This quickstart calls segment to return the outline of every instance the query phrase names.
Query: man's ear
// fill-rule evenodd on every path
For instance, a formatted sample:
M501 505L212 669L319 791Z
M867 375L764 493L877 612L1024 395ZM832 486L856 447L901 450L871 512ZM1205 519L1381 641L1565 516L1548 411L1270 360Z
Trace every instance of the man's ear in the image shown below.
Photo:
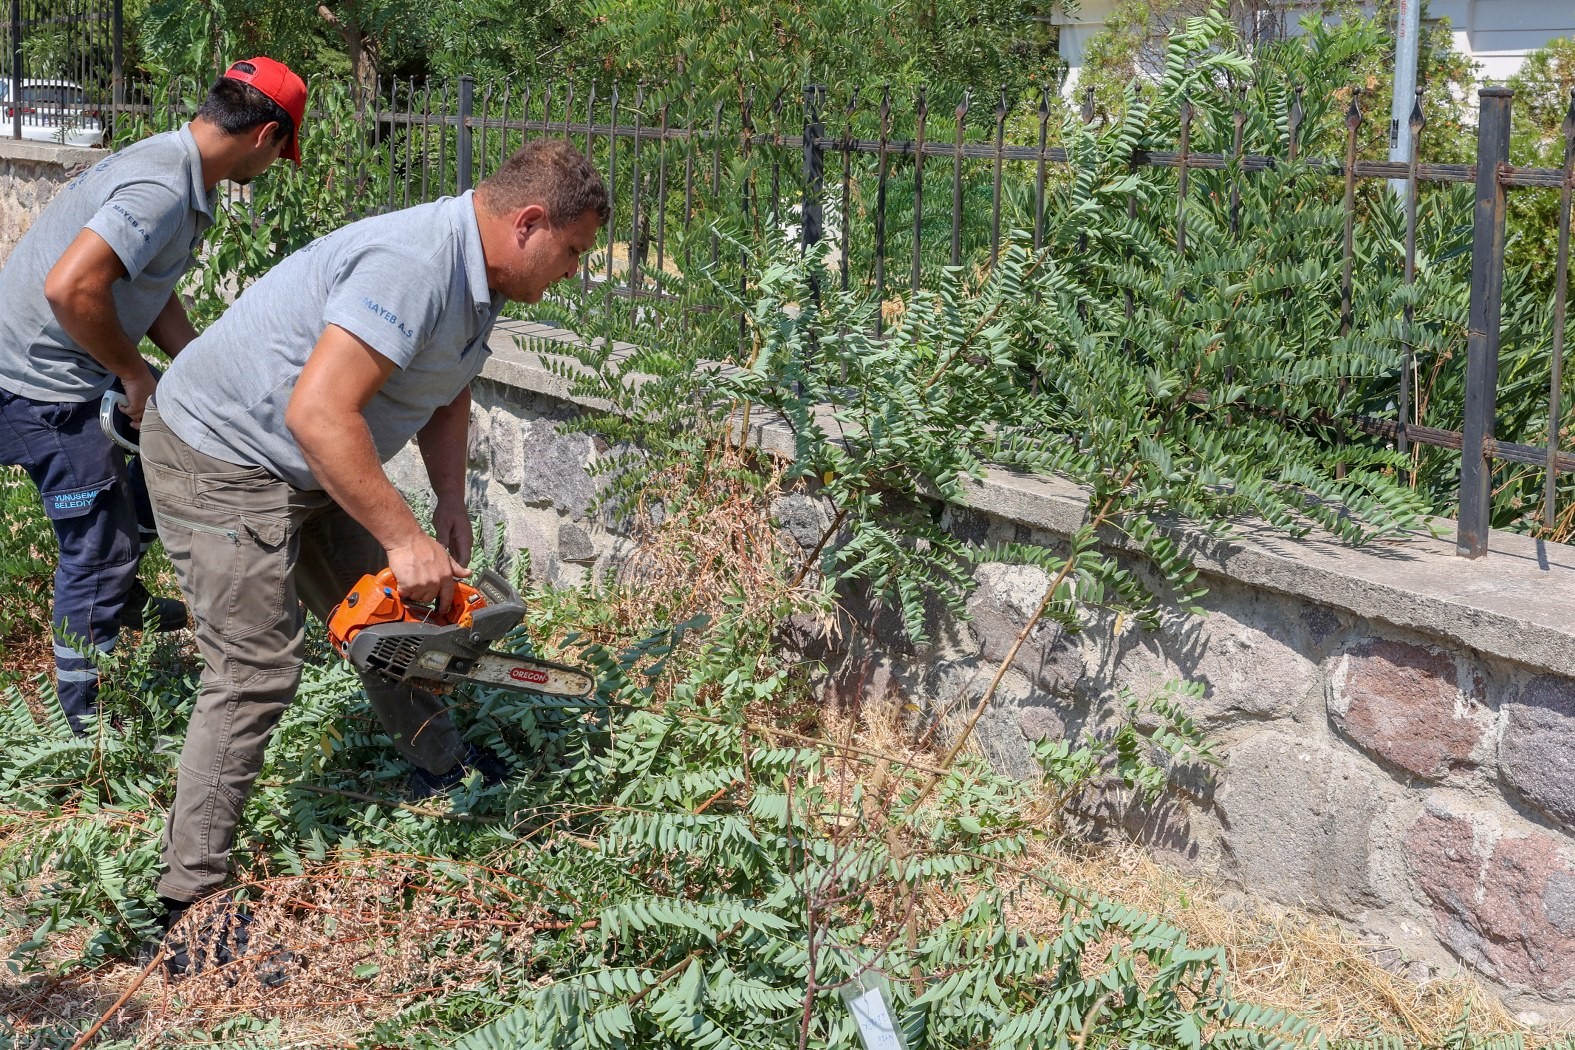
M547 225L547 215L544 207L537 204L530 204L518 210L514 216L514 231L519 242L523 243L533 231L543 228Z
M269 121L253 129L253 147L259 150L270 149L276 141L281 125L275 121Z

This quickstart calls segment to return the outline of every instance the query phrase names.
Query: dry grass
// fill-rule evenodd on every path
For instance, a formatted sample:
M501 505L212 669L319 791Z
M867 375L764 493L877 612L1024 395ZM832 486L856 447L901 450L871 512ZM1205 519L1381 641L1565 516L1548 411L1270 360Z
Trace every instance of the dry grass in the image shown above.
M367 1027L413 1001L470 987L501 986L505 968L512 974L528 967L534 940L544 932L565 929L542 902L523 899L506 885L504 873L462 862L370 852L312 868L306 874L254 880L235 888L248 899L250 951L242 959L171 982L162 968L120 963L56 978L0 984L0 1008L15 1035L54 1023L79 1024L104 1015L129 989L133 993L105 1025L105 1036L137 1039L137 1046L166 1046L180 1032L242 1016L278 1020L293 1045L350 1046ZM199 943L207 943L227 904L217 898L188 912L180 928ZM47 971L51 959L68 958L81 948L78 934L57 937L39 961ZM265 987L264 974L287 978L276 987ZM433 879L433 867L440 862L447 879Z
M782 569L797 553L797 547L785 542L768 517L769 502L780 492L781 465L753 460L747 453L729 444L716 449L707 464L672 466L653 479L636 514L632 533L636 544L619 572L615 622L638 629L685 620L699 613L720 611L729 601L743 601L742 614L768 621L773 613L802 603L785 581ZM749 473L763 468L771 472L763 482Z

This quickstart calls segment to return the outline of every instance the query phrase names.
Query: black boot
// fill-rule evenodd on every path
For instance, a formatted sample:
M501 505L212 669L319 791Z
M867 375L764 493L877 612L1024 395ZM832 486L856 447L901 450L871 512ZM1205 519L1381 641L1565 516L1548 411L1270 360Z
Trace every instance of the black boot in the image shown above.
M146 618L146 607L151 601L154 611L152 619L153 630L159 633L168 633L186 627L188 622L188 607L180 599L150 595L142 581L138 579L133 582L122 617L123 625L139 630L148 622Z
M172 980L225 967L251 955L250 916L232 901L226 900L195 924L182 922L192 903L160 897L166 913L158 922L160 932L155 942L144 947L142 963L148 966L160 946L164 949L163 968ZM255 972L260 983L269 988L285 983L303 961L296 953L278 946L258 952L255 959ZM232 985L241 975L237 966L226 977Z
M464 758L450 770L441 774L435 774L419 768L413 770L408 779L408 799L413 802L444 793L458 785L474 770L481 773L483 787L495 785L503 782L510 772L509 768L497 754L484 746L469 744Z

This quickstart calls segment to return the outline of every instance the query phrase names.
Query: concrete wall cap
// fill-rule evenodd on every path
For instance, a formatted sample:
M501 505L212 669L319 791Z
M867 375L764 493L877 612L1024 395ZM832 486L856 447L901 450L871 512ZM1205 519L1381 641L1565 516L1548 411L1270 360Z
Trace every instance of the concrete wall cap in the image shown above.
M1175 530L1200 570L1249 585L1298 597L1467 646L1479 652L1575 677L1575 548L1500 531L1491 533L1487 557L1470 561L1454 554L1454 522L1436 518L1431 531L1357 548L1317 536L1295 540L1270 527L1243 522L1224 540L1183 527ZM1084 490L1067 480L996 469L964 483L964 502L977 510L1010 521L1063 534L1079 528L1088 514ZM502 385L603 409L609 405L570 397L566 380L546 369L540 353L521 349L520 340L527 337L538 347L579 343L575 333L536 323L505 320L492 334L493 356L481 375ZM769 452L791 453L793 444L785 425L755 416L751 426L751 441Z
M81 169L96 163L110 154L103 149L90 149L24 139L18 140L7 136L0 138L0 161L18 161L56 165L67 171ZM0 124L0 134L9 130Z

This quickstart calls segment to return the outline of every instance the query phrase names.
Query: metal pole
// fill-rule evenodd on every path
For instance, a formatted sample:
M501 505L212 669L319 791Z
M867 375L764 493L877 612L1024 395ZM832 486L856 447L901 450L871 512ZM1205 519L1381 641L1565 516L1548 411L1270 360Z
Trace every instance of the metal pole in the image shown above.
M1543 524L1545 529L1552 530L1556 521L1556 489L1557 475L1555 467L1560 440L1562 378L1571 240L1571 209L1572 195L1575 191L1575 87L1570 90L1569 106L1562 128L1565 140L1563 172L1564 176L1560 197L1551 358L1550 399L1547 463L1545 481Z
M1402 163L1409 161L1411 138L1409 119L1415 102L1418 62L1421 0L1397 0L1396 58L1392 89L1392 104L1389 131L1389 161ZM1398 195L1403 194L1406 180L1390 179L1389 186Z
M1491 87L1480 90L1476 198L1473 227L1472 284L1467 337L1468 363L1463 432L1457 555L1474 559L1486 554L1491 517L1491 490L1492 468L1487 449L1494 432L1506 222L1506 193L1499 179L1500 168L1508 162L1513 91L1503 87Z
M806 85L804 89L803 162L803 179L804 193L801 218L801 245L804 251L821 240L823 227L824 157L822 142L825 134L825 127L820 115L824 89L816 85Z
M21 88L23 77L22 22L20 0L11 0L11 40L12 44L10 102L12 121L12 138L21 139Z
M457 151L457 192L461 194L473 188L473 161L472 150L473 136L471 121L474 108L474 77L468 74L460 76L458 102Z
M1420 133L1426 122L1421 107L1422 96L1419 90L1408 123L1411 142L1408 173L1405 190L1406 220L1404 275L1404 285L1408 290L1415 285L1417 246L1417 214L1419 194L1418 170ZM1409 451L1408 427L1412 416L1412 381L1415 362L1413 338L1414 305L1408 302L1403 311L1402 342L1403 347L1397 420L1397 450L1403 454Z
M123 5L122 0L112 0L112 98L111 123L109 127L110 143L113 143L113 132L118 129L121 112L125 104L125 90L123 62L124 58Z

